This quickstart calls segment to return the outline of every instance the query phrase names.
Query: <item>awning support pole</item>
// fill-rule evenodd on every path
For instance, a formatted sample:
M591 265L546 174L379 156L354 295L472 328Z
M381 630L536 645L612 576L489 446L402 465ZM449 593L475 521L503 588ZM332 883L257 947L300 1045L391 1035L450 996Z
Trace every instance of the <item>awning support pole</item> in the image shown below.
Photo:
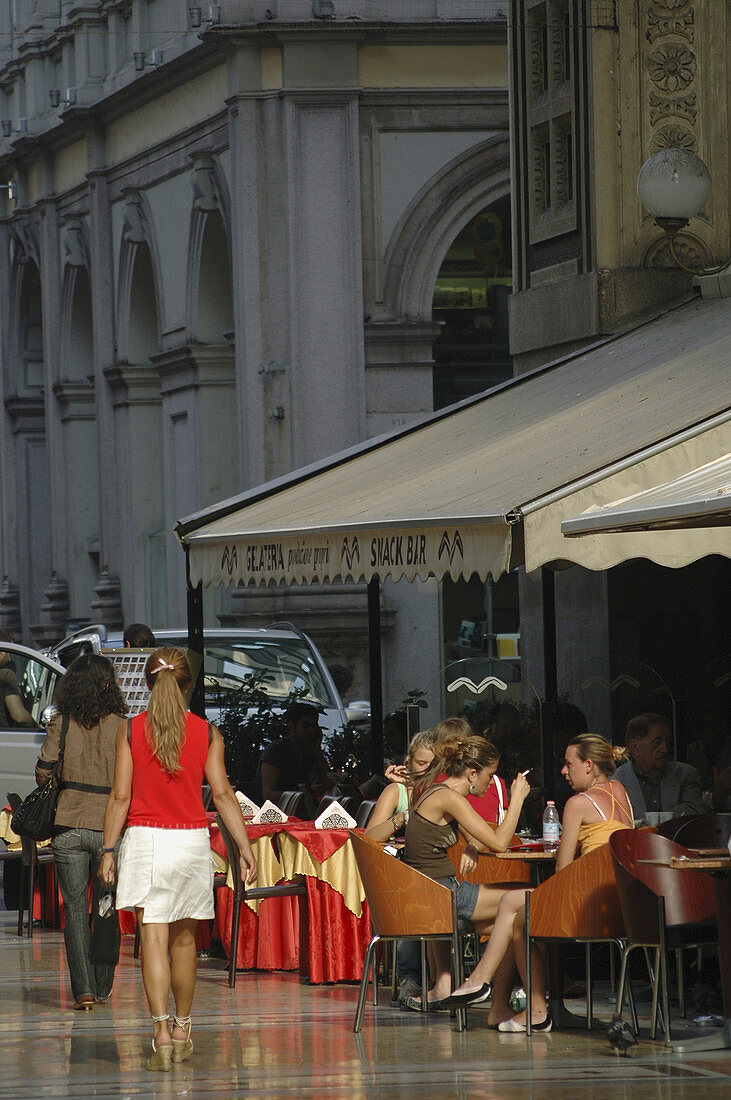
M380 605L380 582L378 577L374 577L368 582L367 589L369 667L370 679L371 731L371 764L374 776L382 776L384 769L383 738L383 702Z
M188 625L188 647L201 655L202 661L200 670L190 702L190 710L201 717L205 717L205 680L203 634L203 608L202 585L200 581L195 587L191 587L189 568L189 551L187 546L185 549L186 557L187 611Z
M543 640L544 666L544 699L551 704L557 700L557 657L555 591L555 572L543 566L541 570L542 582ZM543 778L543 784L547 798L552 798L554 794L553 745L551 729L541 720L541 759Z

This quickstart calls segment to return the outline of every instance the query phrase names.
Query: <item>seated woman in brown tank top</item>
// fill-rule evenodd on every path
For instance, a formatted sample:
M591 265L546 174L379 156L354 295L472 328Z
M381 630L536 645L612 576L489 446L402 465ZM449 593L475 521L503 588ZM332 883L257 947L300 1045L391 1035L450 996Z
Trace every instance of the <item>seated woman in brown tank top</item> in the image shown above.
M483 795L491 782L499 761L498 750L482 737L451 735L438 743L436 760L414 792L406 833L404 856L405 862L452 889L457 895L458 916L471 920L478 932L487 930L495 918L500 900L508 887L480 886L466 882L458 883L446 851L457 841L458 831L462 832L469 842L462 859L462 870L473 867L478 850L505 851L514 834L522 806L530 787L523 775L517 775L511 787L509 808L501 825L493 826L484 821L467 800L467 794ZM442 1002L450 995L449 945L429 942L428 947L431 972L435 982L427 997L430 1003ZM407 1007L421 1009L420 998L409 997ZM486 984L481 995L470 998L473 1002L489 996L490 986ZM446 776L443 782L435 782L443 772Z
M556 869L560 870L575 859L578 847L581 855L607 842L612 831L633 827L633 812L623 785L610 779L624 750L615 748L601 736L594 734L580 734L567 745L562 773L576 794L567 801L564 811L562 836L556 859ZM485 953L470 977L451 1000L453 1004L471 1003L473 993L499 973L506 958L515 962L525 985L525 908L523 887L520 893L502 898ZM532 986L531 1025L533 1030L551 1031L551 1018L546 1008L544 967L541 952L535 948L532 952ZM525 1012L512 1016L504 998L493 998L487 1025L511 1032L526 1031Z

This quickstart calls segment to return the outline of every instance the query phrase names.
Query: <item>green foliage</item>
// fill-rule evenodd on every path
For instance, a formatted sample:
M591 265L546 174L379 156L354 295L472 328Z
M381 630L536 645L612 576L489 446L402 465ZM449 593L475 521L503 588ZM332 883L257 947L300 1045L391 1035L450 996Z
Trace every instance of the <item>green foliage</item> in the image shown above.
M420 689L412 689L400 703L397 710L404 710L409 706L416 706L422 708L428 708L428 704L426 700L426 692Z
M265 746L287 734L287 726L284 714L291 704L304 698L307 690L303 688L295 689L283 698L274 698L267 693L268 686L275 681L269 672L247 674L238 690L227 693L221 703L220 716L217 724L224 740L226 768L231 782L235 789L254 781L260 757Z
M371 774L371 734L370 725L359 725L349 723L331 735L324 749L330 769L348 782L358 785Z

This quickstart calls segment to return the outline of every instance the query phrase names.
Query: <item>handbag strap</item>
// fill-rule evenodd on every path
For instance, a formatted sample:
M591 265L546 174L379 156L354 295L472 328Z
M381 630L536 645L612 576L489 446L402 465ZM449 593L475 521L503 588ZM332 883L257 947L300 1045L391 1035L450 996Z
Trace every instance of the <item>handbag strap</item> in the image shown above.
M59 753L56 761L52 778L60 778L65 748L66 736L69 727L70 719L68 714L63 715L59 747Z

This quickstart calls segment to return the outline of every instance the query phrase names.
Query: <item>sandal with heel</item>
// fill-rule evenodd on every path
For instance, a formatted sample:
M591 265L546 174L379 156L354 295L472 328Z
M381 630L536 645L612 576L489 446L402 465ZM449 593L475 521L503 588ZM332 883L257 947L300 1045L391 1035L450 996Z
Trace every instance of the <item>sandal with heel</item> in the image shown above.
M194 1048L191 1038L192 1021L190 1016L182 1018L175 1015L173 1017L174 1025L186 1032L186 1038L181 1040L172 1038L172 1045L173 1049L172 1058L173 1063L180 1063L190 1058L193 1052Z
M172 1042L158 1047L153 1037L152 1044L152 1053L148 1059L145 1068L150 1071L170 1072L173 1058L173 1049ZM170 1020L168 1015L152 1017L153 1022L161 1022Z

